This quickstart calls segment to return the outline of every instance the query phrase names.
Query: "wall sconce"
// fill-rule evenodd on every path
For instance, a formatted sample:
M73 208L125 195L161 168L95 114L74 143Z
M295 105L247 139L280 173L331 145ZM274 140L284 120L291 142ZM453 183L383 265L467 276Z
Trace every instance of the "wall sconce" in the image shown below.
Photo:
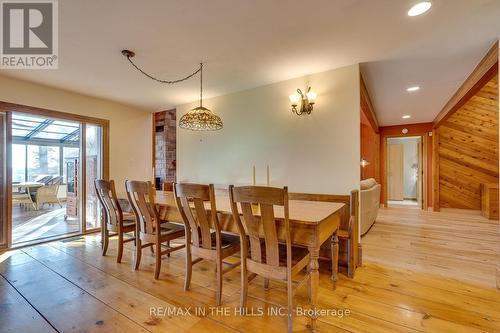
M360 163L361 167L363 168L369 165L370 163L363 157L362 156Z
M313 106L315 102L317 95L316 93L311 91L311 87L309 87L305 95L300 89L297 89L297 94L293 94L289 96L292 108L292 112L298 115L301 115L305 113L310 114L313 109ZM299 102L301 103L300 110L297 109Z

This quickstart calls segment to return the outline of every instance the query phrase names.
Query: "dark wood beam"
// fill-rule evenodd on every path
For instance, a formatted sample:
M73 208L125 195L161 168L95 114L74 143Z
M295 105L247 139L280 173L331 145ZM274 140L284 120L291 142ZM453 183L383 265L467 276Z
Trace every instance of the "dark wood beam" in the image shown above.
M375 112L369 95L364 81L362 76L360 73L360 98L361 110L367 118L371 126L376 133L379 133L379 127Z
M459 109L473 96L488 82L498 73L498 51L499 45L498 40L495 43L485 56L476 67L465 81L446 104L436 117L433 122L434 123L433 127L437 128Z

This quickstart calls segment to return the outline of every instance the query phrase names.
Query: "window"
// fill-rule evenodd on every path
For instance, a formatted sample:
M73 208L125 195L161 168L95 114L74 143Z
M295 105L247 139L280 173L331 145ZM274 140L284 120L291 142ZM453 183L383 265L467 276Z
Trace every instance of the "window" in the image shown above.
M54 177L60 175L60 162L61 164L60 157L59 147L49 146L31 145L27 145L27 166L28 164L27 179L29 181L36 181L43 177L50 176Z
M86 194L86 221L88 229L100 227L101 213L100 207L94 186L94 180L102 177L102 168L101 153L102 151L101 128L98 126L86 124L86 183L87 187Z
M19 183L27 181L26 176L26 145L16 144L12 144L12 179L13 183Z

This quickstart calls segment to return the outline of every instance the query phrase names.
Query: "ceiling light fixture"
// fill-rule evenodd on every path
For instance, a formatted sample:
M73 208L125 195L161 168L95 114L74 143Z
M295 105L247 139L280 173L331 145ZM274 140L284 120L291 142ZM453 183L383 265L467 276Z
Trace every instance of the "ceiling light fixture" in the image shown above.
M411 115L403 115L402 118L405 119L410 119L411 117Z
M424 1L416 4L410 8L408 12L408 16L412 17L420 15L426 12L431 8L432 4L432 3L428 1Z
M196 131L219 130L223 128L223 123L220 117L207 108L203 107L202 103L203 99L203 64L199 64L201 65L200 80L200 106L193 109L188 112L182 116L179 122L179 127L185 129L193 130Z
M420 90L420 87L418 86L412 86L414 87L410 87L406 89L408 92L412 92Z
M159 79L145 72L134 63L131 58L135 56L135 52L128 50L122 50L121 52L123 56L125 56L132 66L145 76L160 83L169 84L174 84L186 81L198 73L200 73L200 106L193 109L181 117L179 124L180 128L198 131L219 130L223 128L223 123L220 117L215 114L210 110L202 106L203 94L203 64L202 62L197 70L185 77L175 80L165 80Z

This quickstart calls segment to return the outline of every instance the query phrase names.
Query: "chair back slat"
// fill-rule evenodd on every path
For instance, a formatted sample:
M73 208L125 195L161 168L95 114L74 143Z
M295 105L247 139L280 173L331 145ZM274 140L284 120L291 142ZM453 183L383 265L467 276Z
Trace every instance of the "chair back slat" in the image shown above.
M212 245L210 230L209 217L207 216L207 212L205 208L204 201L199 198L193 198L198 225L202 238L202 244L204 248L211 248L211 243Z
M245 228L250 242L250 255L253 260L257 262L262 262L261 253L261 248L259 228L259 217L254 216L251 204L247 202L241 202L240 204L242 209L244 225L243 233L240 229L240 234L245 234Z
M160 219L155 206L154 196L154 189L152 186L151 182L135 181L130 181L126 180L126 189L128 197L139 225L139 229L141 233L149 235L156 235L160 224Z
M264 235L265 239L266 257L266 263L275 266L279 266L279 257L278 240L276 228L276 223L275 219L273 206L268 204L260 204L261 220L263 227Z
M229 192L230 192L231 207L233 212L233 218L236 222L240 230L240 234L248 236L250 243L250 256L251 260L261 263L261 241L260 237L263 234L265 248L266 252L265 264L274 267L279 266L279 247L275 215L274 210L274 206L282 206L284 211L284 216L285 234L287 250L287 266L291 267L291 246L289 222L288 201L288 192L287 187L279 188L252 186L236 187L230 186ZM243 219L240 218L240 213L238 209L238 202L241 207ZM242 245L242 251L245 252L246 247ZM247 258L247 252L242 255Z
M283 189L263 186L243 186L239 187L234 187L234 200L237 202L244 202L257 204L267 204L280 206L284 206Z
M215 196L215 192L213 184L207 185L184 183L175 183L173 188L177 206L184 222L186 231L191 239L193 246L200 247L207 249L212 249L211 225L215 226L217 235L220 235L220 231L216 213ZM205 202L210 201L210 214L205 207Z
M97 196L101 204L104 209L106 218L106 222L111 225L117 227L119 223L123 218L123 213L120 205L117 198L114 181L112 180L109 181L101 179L96 179L94 183Z

